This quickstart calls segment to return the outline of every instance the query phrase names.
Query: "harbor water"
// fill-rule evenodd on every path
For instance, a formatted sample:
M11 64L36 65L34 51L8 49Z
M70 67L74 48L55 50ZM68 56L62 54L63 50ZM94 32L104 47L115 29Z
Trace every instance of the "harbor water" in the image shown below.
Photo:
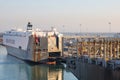
M120 80L120 70L119 69L115 70L108 69L103 67L99 65L91 64L81 62L76 64L78 66L76 67L72 67L68 69L75 74L79 80Z
M2 46L0 46L0 80L78 80L72 73L65 68L65 65L62 64L58 65L53 65L37 64L35 65L21 60L12 56L8 55L7 54L6 48Z

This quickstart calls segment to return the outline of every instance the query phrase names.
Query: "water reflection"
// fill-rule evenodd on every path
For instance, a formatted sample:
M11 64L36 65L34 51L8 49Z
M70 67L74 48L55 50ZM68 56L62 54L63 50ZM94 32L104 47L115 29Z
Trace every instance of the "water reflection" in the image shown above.
M7 52L6 53L5 48L0 46L0 80L77 80L75 76L70 72L67 72L63 65L62 64L60 65L45 65L41 64L35 65L29 63L29 64L12 56L6 54ZM70 78L70 79L68 78L69 76Z
M58 68L57 70L56 68L51 70L50 71L50 67L48 66L43 65L41 66L29 66L25 64L4 64L0 65L0 80L63 80L63 70Z
M76 76L81 80L120 80L120 70L114 70L116 71L112 70L109 70L104 68L97 65L84 63L80 62L82 63L75 64L78 66L75 68L67 68L69 69L74 73L75 73Z

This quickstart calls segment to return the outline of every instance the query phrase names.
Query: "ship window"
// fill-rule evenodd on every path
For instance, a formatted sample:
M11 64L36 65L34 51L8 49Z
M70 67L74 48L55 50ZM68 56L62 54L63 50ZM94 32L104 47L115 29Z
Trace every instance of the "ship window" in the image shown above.
M19 49L22 49L21 45L20 47L19 45Z

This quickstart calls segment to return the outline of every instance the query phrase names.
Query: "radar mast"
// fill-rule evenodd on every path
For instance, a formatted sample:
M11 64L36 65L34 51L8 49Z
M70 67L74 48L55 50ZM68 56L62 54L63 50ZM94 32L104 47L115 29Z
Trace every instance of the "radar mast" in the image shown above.
M29 22L28 21L27 27L27 31L32 31L32 27L33 25Z

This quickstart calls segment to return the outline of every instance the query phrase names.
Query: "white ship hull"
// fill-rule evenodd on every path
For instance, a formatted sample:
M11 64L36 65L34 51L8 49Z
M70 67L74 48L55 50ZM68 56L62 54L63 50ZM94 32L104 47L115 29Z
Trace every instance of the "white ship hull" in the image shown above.
M9 54L21 59L26 60L32 61L34 62L38 62L46 60L49 58L54 58L61 57L62 55L62 36L57 33L58 32L52 31L47 32L37 31L9 31L3 35L3 45L5 45L7 49L8 53Z
M6 45L6 47L8 54L14 56L23 60L31 61L35 62L39 62L42 61L47 60L49 56L48 52L42 51L39 53L35 53L33 47L33 46L32 42L33 44L32 40L28 40L30 41L28 45L27 50L22 49L10 46Z

